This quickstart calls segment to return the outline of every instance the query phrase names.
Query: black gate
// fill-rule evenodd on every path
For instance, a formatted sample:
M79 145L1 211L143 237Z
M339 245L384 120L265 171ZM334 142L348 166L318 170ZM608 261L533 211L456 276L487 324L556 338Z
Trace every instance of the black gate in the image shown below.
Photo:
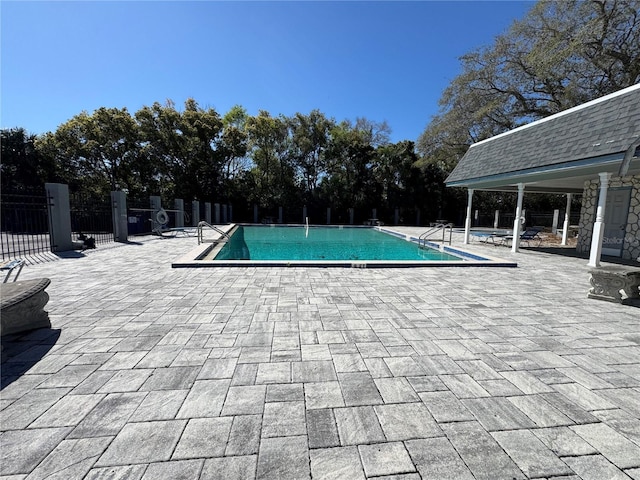
M78 236L83 235L94 238L96 244L102 244L114 241L113 228L113 218L110 198L104 197L92 197L73 193L70 197L71 228L74 235Z
M51 251L51 241L49 233L47 198L44 189L31 192L11 193L2 193L0 205L0 245L2 253L2 261L28 255L32 255Z

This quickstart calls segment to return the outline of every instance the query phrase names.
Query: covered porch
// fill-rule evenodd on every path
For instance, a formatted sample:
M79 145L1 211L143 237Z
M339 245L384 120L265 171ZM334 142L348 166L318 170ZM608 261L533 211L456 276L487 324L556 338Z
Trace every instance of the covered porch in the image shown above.
M582 195L576 252L589 254L588 266L599 267L602 254L638 263L640 255L640 107L640 84L523 126L472 145L446 181L447 186L467 188L468 194L464 244L469 242L473 208L473 196L475 191L517 192L517 204L513 226L512 252L519 252L521 231L524 194L547 193L566 195L567 203L562 230L562 245L566 245L572 196Z

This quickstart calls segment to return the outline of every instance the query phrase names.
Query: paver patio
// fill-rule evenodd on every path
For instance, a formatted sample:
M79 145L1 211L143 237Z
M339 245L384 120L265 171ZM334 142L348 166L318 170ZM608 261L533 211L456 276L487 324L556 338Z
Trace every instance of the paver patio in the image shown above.
M640 309L586 298L590 278L585 260L528 250L514 256L507 248L473 244L471 249L518 261L519 268L409 268L405 269L241 268L170 269L171 260L194 247L196 239L144 237L131 244L102 246L95 250L25 267L20 279L49 277L51 329L3 339L0 452L0 479L367 479L503 479L526 478L599 479L640 478Z

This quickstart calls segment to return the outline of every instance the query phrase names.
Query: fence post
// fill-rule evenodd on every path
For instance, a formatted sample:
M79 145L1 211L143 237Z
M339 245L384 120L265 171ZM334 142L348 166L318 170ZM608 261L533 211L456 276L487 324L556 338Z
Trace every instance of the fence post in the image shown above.
M219 225L220 223L220 205L219 203L215 203L214 206L214 220L216 225Z
M228 207L228 222L231 223L233 222L233 209L231 204L229 204ZM227 223L226 217L225 219L225 223Z
M192 203L192 226L198 226L198 225L200 221L200 202L197 200L193 200Z
M554 212L553 216L552 229L552 233L555 234L557 233L557 229L559 218L559 209L555 209Z
M499 220L500 212L499 210L495 210L494 215L494 229L497 229L499 225Z
M283 223L283 208L284 207L280 206L278 208L278 223L281 224Z
M348 209L349 217L349 224L352 225L354 224L354 208L350 208Z
M205 221L210 224L212 223L211 213L211 203L209 202L205 202Z
M73 243L72 239L70 207L68 185L64 184L50 183L45 183L45 187L48 200L48 214L51 248L53 252L73 250Z
M399 223L399 208L395 208L394 213L394 225L398 225Z
M326 222L327 225L330 225L331 223L331 207L327 207Z
M157 218L159 212L162 208L161 203L161 196L152 195L149 197L150 201L150 207L153 211L151 214L152 232L156 232L160 230L162 226L162 224L158 222Z
M184 203L183 199L175 199L174 202L174 209L176 210L175 221L175 226L178 227L184 227Z
M302 216L302 223L303 225L306 224L307 214L307 206L305 205L303 205Z
M258 206L259 205L255 204L253 206L253 223L257 224L258 222Z
M226 224L231 214L231 206L223 203L222 208L222 224Z
M128 240L128 223L127 208L126 193L121 191L112 191L111 196L112 212L114 232L114 241L126 243Z

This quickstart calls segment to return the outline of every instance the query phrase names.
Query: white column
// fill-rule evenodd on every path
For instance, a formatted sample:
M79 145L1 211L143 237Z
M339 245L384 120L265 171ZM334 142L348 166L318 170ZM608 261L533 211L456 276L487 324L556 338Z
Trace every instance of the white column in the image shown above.
M494 215L494 229L497 229L499 225L499 220L500 212L499 210L495 210Z
M518 187L518 193L516 213L514 222L512 246L511 250L514 254L519 251L519 247L521 230L521 218L523 214L523 210L524 184L519 182Z
M610 173L600 173L600 191L598 200L598 204L596 212L596 218L593 229L590 256L588 266L593 267L599 267L602 248L602 243L604 234L605 220L604 216L609 182L611 175Z
M474 190L472 189L468 189L468 203L466 213L465 226L464 239L463 244L469 244L470 231L471 225L472 205L472 201Z
M561 245L566 246L567 244L569 224L570 222L570 211L572 195L569 192L567 195L567 201L563 225L563 229Z

